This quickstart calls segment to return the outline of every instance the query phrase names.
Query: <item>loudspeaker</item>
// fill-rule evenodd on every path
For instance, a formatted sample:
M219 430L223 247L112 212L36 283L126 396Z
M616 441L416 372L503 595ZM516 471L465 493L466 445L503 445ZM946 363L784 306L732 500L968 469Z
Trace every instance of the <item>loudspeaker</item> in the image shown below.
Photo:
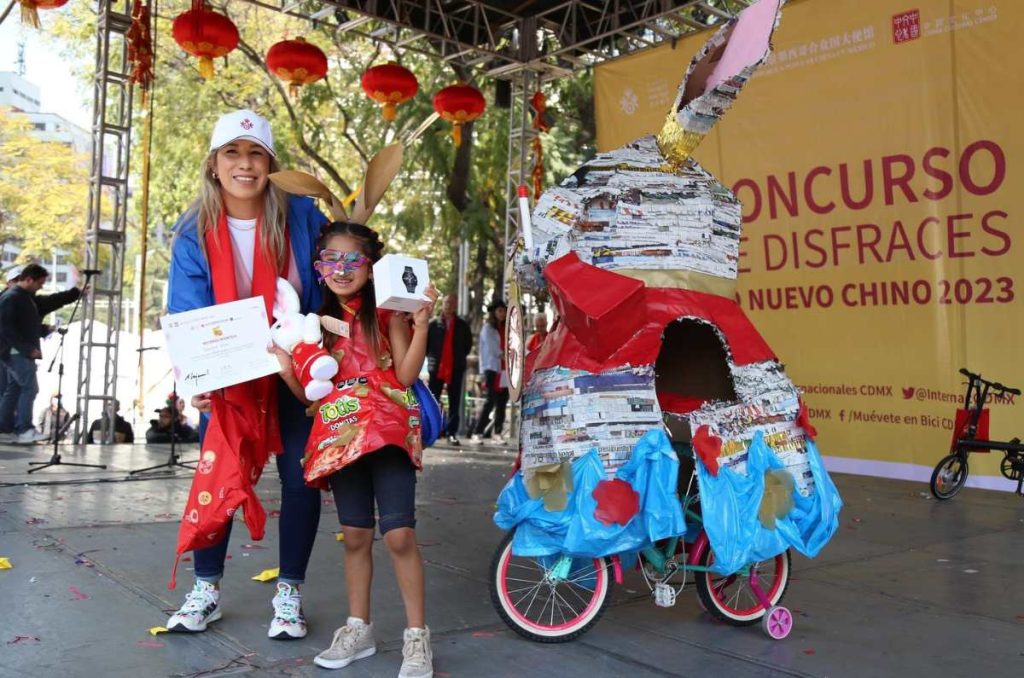
M504 109L509 109L511 106L511 82L503 79L497 79L495 82L495 106Z

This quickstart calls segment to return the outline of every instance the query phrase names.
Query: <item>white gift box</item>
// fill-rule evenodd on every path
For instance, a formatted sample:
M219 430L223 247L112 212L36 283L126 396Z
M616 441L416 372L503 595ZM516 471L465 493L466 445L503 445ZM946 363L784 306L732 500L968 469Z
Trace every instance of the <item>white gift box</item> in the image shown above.
M387 254L374 264L373 268L376 303L378 308L396 311L413 312L419 309L427 298L424 293L429 283L428 267L425 260L394 254Z

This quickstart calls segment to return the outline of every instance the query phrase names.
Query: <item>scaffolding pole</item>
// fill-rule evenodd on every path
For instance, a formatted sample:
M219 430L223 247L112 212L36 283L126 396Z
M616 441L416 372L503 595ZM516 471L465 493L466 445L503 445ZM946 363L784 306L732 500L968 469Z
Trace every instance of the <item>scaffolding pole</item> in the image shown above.
M84 299L78 374L75 440L82 443L91 421L91 405L98 402L101 411L111 411L115 402L118 371L118 332L121 326L121 307L129 186L129 163L132 122L132 88L127 36L131 26L130 0L97 0L97 41L92 130L92 156L90 177L88 219L85 237L86 247L86 268L99 270L90 293ZM114 417L99 417L103 423L100 440L109 444L114 438ZM94 378L93 369L102 366L102 374Z

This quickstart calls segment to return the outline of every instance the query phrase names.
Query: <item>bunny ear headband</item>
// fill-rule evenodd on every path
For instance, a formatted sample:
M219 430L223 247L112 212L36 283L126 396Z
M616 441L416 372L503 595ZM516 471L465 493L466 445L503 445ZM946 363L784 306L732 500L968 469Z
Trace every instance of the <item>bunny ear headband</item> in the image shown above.
M270 174L268 179L279 188L289 193L319 198L325 201L331 217L334 221L348 221L365 225L389 186L397 175L404 155L404 149L402 143L395 143L384 148L371 159L367 167L362 189L356 200L351 217L347 215L342 202L320 181L311 175L300 171L284 170Z

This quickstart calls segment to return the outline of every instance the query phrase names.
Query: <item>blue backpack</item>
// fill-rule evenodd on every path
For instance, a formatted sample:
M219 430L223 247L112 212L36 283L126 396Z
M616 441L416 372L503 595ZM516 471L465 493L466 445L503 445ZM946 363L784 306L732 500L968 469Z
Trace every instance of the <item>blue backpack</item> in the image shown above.
M412 387L415 396L419 403L421 424L421 436L424 449L432 446L440 436L446 425L446 420L439 404L427 386L420 379L416 379Z

